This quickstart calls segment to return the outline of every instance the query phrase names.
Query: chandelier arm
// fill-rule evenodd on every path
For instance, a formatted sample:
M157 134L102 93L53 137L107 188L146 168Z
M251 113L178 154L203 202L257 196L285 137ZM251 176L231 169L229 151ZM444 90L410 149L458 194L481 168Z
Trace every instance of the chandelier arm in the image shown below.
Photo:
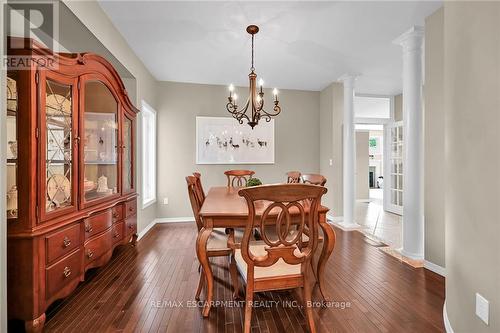
M279 115L281 111L281 108L276 102L275 105L273 108L274 113L272 113L268 112L263 109L261 111L265 116L272 117Z

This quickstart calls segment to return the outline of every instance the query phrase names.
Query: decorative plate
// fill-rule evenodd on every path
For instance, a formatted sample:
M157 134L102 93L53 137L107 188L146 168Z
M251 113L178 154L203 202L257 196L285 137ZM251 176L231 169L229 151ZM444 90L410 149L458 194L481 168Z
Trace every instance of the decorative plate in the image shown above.
M66 202L70 199L71 193L71 184L69 180L63 175L59 174L55 174L47 180L47 194L49 199L58 206Z

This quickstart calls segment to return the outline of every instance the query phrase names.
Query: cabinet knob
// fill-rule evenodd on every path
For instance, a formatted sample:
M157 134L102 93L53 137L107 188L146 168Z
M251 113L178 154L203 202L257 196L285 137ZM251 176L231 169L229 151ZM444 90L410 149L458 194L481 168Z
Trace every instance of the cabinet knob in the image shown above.
M89 233L91 233L93 231L92 226L90 223L88 224L86 224L85 227L85 231Z
M71 269L67 266L66 266L63 271L63 273L66 279L67 278L71 275Z
M87 252L87 256L89 259L93 257L94 256L94 252L93 251L89 249Z
M128 227L130 229L131 229L135 226L133 224L129 224Z
M133 207L129 207L129 211L133 212L131 211L133 211Z
M65 248L71 245L71 241L66 235L63 240L63 244Z

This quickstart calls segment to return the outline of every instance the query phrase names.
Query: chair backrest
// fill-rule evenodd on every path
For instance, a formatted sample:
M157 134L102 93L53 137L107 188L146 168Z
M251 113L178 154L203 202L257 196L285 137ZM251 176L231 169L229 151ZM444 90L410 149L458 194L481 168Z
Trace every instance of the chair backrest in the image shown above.
M301 178L303 183L309 184L316 185L324 186L326 184L327 180L325 177L319 174L302 174Z
M227 186L230 187L243 187L247 185L247 181L252 178L252 177L255 173L254 171L248 170L228 170L224 172L227 178Z
M196 177L196 189L200 198L202 199L202 202L204 202L205 198L205 192L204 192L201 180L201 173L197 172L195 172L194 171L193 176Z
M300 183L300 181L301 173L297 171L289 171L291 172L287 172L287 183Z
M200 212L203 201L199 194L199 192L197 189L197 178L193 176L187 176L186 179L188 189L188 193L191 205L197 226L199 231L203 227L203 223L201 219Z
M255 266L267 267L276 263L280 258L289 264L294 265L307 263L314 253L318 240L318 223L319 215L318 211L323 194L327 192L327 188L306 184L281 184L246 188L239 191L239 195L246 199L248 207L249 215L241 245L242 256L247 264L248 270L247 275L249 279L253 278L253 271ZM265 250L268 254L262 255L255 255L250 248L250 240L254 227L258 229L263 240L267 246ZM302 244L302 235L307 228L309 240L306 244ZM303 264L301 273L305 271ZM265 232L270 229L275 231Z

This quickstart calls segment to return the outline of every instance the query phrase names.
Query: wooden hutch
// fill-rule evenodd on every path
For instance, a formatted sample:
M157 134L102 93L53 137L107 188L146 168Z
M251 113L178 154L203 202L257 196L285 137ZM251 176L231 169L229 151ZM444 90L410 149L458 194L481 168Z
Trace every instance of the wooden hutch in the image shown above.
M7 84L7 131L8 137L7 158L8 273L8 319L19 319L25 322L26 332L42 331L45 320L45 312L48 306L56 300L68 296L84 278L87 269L104 265L109 261L116 246L137 241L134 139L137 110L130 101L122 81L116 71L108 61L96 54L57 54L43 48L41 44L29 39L8 38L9 62Z

